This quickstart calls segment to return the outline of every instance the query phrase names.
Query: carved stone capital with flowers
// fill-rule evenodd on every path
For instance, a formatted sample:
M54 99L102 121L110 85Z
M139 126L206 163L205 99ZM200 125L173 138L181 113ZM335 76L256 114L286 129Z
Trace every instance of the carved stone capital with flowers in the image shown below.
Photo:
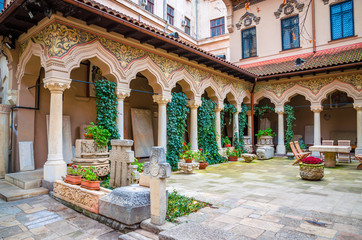
M159 105L166 104L170 102L171 102L172 98L172 96L170 95L153 95L153 98L154 102L158 103Z
M312 105L311 107L311 111L315 113L321 113L319 112L323 111L323 106L319 105Z
M189 100L187 106L190 108L199 108L202 104L202 103L201 99L192 99L194 100Z
M48 90L52 93L58 93L62 94L64 91L65 90L70 88L71 79L66 79L51 77L47 77L49 78L44 78L43 83L44 81L44 87L50 89Z
M355 110L358 111L362 111L362 101L355 101L355 103L353 105Z
M275 108L275 112L279 115L280 114L284 114L284 107L283 106L279 107L281 106Z
M116 94L118 99L120 99L124 100L125 98L130 96L130 91L132 90L128 89L116 89Z

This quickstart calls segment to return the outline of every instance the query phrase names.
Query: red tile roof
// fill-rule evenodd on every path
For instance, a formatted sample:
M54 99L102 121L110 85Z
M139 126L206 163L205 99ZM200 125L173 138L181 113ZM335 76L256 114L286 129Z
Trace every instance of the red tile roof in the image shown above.
M261 77L278 74L293 72L297 72L302 70L306 70L326 67L340 65L350 63L360 62L362 58L362 43L358 43L356 44L349 45L318 51L315 53L308 53L291 56L258 62L249 64L240 65L238 66ZM296 64L296 58L300 58L306 61L304 63L298 66Z

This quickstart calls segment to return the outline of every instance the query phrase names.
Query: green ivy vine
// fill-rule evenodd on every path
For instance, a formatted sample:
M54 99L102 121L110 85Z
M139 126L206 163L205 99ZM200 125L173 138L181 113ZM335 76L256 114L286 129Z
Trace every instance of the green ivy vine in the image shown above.
M268 106L265 106L261 107L254 107L255 115L261 117L263 117L266 112L275 112L275 109L272 107Z
M224 161L224 160L218 151L218 145L216 139L216 133L215 120L216 116L215 112L216 104L210 100L202 98L202 104L199 109L198 116L198 146L203 152L208 153L206 159L209 164L214 164L219 163Z
M246 127L248 126L247 121L248 121L247 112L249 109L246 105L242 105L241 110L241 111L238 116L239 122L239 138L240 150L243 151L244 149L244 144L243 139L245 126Z
M167 104L167 115L168 119L167 124L167 132L168 140L167 149L167 153L166 157L167 161L171 166L173 170L177 170L178 166L179 156L182 150L182 145L184 133L186 132L186 124L187 114L189 110L187 106L187 98L184 93L180 92L181 93L172 93L172 101Z
M223 134L223 129L226 127L224 126L229 126L232 122L233 118L233 114L236 113L237 110L235 106L231 104L225 103L224 104L224 109L220 112L220 116L221 134L222 135L221 137L223 142L224 137ZM229 116L229 121L227 124L225 121L225 115L228 114ZM224 142L221 143L224 144Z
M284 113L287 115L286 120L287 128L285 134L285 146L287 150L287 151L291 151L289 143L292 139L294 136L293 128L294 124L294 122L296 119L294 115L294 111L293 107L289 105L285 105L284 109Z
M97 125L101 126L109 131L110 135L108 140L114 139L119 139L118 127L116 122L117 118L117 107L118 103L116 93L115 94L116 87L116 83L111 82L105 79L95 81L95 88L96 94L95 101L96 99L97 117Z

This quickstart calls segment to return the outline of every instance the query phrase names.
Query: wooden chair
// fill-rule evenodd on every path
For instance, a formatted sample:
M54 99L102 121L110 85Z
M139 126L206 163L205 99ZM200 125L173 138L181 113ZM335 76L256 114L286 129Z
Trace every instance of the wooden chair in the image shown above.
M356 155L355 156L355 157L360 163L357 167L356 169L358 170L362 170L362 154L358 154Z
M334 144L334 140L322 140L322 145L327 146L333 146ZM325 158L323 153L320 153L320 155L323 161L324 161Z
M338 152L337 157L338 162L345 161L348 163L351 163L351 154L349 153L339 153ZM350 146L350 142L352 141L348 140L338 140L338 146Z
M310 152L303 152L301 148L300 149L299 141L294 141L295 146L299 154L307 154L306 158L307 157L312 153Z
M308 154L303 153L299 153L296 149L293 142L290 142L289 144L292 151L296 159L296 161L292 164L294 165L298 163L302 160L308 156Z

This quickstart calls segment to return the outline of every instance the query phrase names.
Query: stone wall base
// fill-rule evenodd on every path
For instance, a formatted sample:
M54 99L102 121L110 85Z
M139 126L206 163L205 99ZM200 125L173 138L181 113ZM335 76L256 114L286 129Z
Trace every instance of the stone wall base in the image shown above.
M117 221L101 215L92 212L78 206L72 203L66 201L55 196L53 192L50 192L49 195L54 199L66 206L90 218L106 225L110 227L123 233L126 233L131 232L139 228L141 224L127 225L123 224Z

